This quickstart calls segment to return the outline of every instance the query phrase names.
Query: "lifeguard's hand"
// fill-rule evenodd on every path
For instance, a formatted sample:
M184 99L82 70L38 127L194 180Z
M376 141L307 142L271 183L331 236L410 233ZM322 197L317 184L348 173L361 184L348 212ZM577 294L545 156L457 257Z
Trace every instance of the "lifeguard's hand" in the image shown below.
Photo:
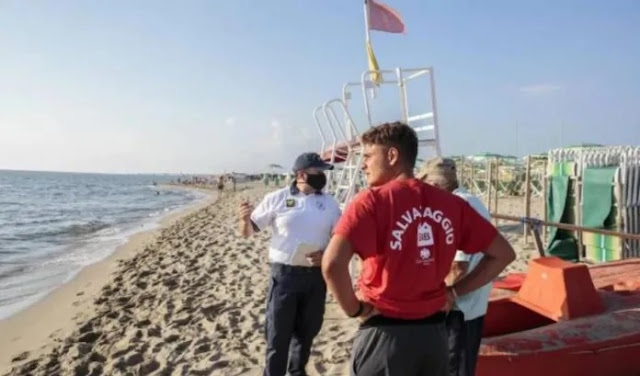
M455 303L456 299L456 295L452 287L448 286L446 289L445 293L446 299L445 305L442 310L446 312L449 312L453 307Z
M253 205L246 201L243 201L239 206L238 215L239 213L239 218L244 221L249 221L252 211L254 210Z
M357 318L362 322L364 322L368 319L373 316L379 315L380 313L374 306L369 303L365 302L363 302L365 306L364 310L362 315Z
M310 253L306 255L307 261L313 266L320 266L322 261L323 251L321 250L316 252Z

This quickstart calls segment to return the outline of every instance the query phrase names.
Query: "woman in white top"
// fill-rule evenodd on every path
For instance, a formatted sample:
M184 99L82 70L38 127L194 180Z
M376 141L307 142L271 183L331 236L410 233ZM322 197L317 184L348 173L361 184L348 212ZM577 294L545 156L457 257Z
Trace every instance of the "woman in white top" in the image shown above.
M449 376L475 376L475 368L480 344L482 338L483 322L487 309L491 287L490 283L472 292L457 298L454 306L447 316L446 323L449 336ZM480 214L488 221L490 220L490 213L480 200L460 187L457 178L455 161L451 159L436 158L426 162L419 174L418 178L429 184L450 192L464 199ZM483 253L479 252L473 255L458 251L455 256L451 269L446 281L450 285L475 268L483 257Z

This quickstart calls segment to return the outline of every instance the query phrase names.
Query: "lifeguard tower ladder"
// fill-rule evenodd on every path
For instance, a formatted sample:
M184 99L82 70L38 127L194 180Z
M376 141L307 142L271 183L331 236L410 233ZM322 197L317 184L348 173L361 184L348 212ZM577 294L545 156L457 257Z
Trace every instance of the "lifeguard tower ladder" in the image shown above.
M335 169L329 172L327 188L328 192L332 194L340 204L341 210L350 201L358 190L366 184L359 169L361 162L362 155L358 129L343 101L338 98L328 101L314 110L314 119L319 130L322 140L321 156L327 161L335 165ZM328 129L331 136L330 144L323 130L323 124L325 124L324 128Z
M400 112L396 118L410 126L415 130L418 137L418 158L441 156L435 88L434 72L432 67L411 69L397 68L393 70L366 71L362 73L360 81L344 84L341 99L333 99L316 108L313 115L322 139L321 154L324 159L334 164L337 168L330 175L330 184L328 188L343 208L347 205L360 188L366 187L366 183L360 169L362 154L359 129L355 124L349 110L349 102L352 98L354 88L361 91L364 103L366 129L382 122L374 117L372 109L382 105L375 100L377 92L385 86L396 85L398 89ZM421 82L424 99L419 102L409 102L407 88L415 82ZM422 109L426 108L426 112L413 115L410 111L415 103ZM378 84L374 83L374 76L377 72L382 79ZM326 129L332 138L328 139Z

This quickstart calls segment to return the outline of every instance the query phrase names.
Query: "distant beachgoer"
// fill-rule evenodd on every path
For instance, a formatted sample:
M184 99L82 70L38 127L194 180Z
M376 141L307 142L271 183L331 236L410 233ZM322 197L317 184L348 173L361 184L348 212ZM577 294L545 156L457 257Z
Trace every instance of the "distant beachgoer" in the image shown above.
M218 178L217 188L219 192L222 192L224 188L224 182L223 177L221 174Z
M263 177L263 181L266 188L269 184L269 176L268 174L264 174Z
M247 202L242 202L239 209L240 231L243 237L247 237L255 232L271 228L271 236L268 257L271 268L271 281L269 289L266 313L266 364L263 376L283 376L287 373L293 376L306 375L305 367L309 358L313 340L320 330L325 309L326 287L320 268L323 252L329 241L332 229L340 215L339 205L333 197L322 192L326 182L325 170L332 169L332 165L325 163L317 153L304 153L296 159L293 169L296 179L291 185L267 194L255 209ZM295 252L302 244L311 250L302 256L302 260L294 259Z
M482 287L465 295L460 296L456 299L455 304L445 320L449 337L449 376L474 376L479 348L481 343L484 317L487 311L489 297L491 290L491 282ZM450 192L464 199L484 218L489 222L490 214L479 198L469 193L459 185L456 172L456 163L451 159L436 158L426 162L419 173L418 178L429 184ZM458 249L455 255L453 263L447 279L447 284L452 285L475 268L483 257L483 253L468 254Z
M329 289L347 315L360 318L362 322L353 345L350 368L352 375L447 375L448 341L445 323L446 312L459 295L465 295L489 283L515 258L515 253L509 244L488 221L483 218L462 199L414 178L413 171L417 155L418 140L415 131L405 124L397 122L373 127L361 136L364 152L362 169L370 188L360 192L348 206L334 229L334 234L325 252L322 264L323 273ZM486 255L475 270L447 288L444 281L458 249L471 253L483 251ZM349 272L349 263L354 253L360 257L362 268L358 284L360 296L355 295Z

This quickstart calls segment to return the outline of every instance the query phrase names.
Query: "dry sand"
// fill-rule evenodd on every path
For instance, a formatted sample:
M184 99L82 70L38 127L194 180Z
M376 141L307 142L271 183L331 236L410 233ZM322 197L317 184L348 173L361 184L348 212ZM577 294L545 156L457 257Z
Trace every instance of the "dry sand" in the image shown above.
M265 344L262 331L268 282L268 267L266 260L268 236L266 232L246 240L236 235L236 208L241 198L248 198L256 203L266 191L255 187L236 194L224 194L215 202L169 223L153 236L147 234L133 241L109 259L86 269L78 278L49 296L46 300L0 323L0 368L0 373L13 375L259 375L264 362ZM357 327L356 321L346 318L329 295L323 328L315 341L308 369L309 375L347 375L350 342ZM519 254L518 259L510 266L510 270L523 270L535 251L532 245L523 246L521 227L512 225L504 228ZM521 201L503 201L501 212L520 213Z

